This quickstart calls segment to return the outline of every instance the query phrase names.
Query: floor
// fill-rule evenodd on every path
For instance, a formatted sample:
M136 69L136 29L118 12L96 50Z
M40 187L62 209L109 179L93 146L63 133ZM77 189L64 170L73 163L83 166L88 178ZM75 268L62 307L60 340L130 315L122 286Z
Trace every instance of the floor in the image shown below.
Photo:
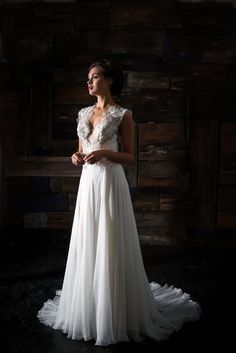
M223 348L226 352L234 340L234 327L230 319L235 320L236 308L234 297L233 285L235 274L234 251L223 249L198 247L188 248L183 251L161 246L141 246L146 271L150 281L155 281L161 284L172 284L191 294L191 297L201 305L202 311L200 320L196 322L185 323L181 330L172 334L167 340L157 342L147 339L141 343L124 343L103 347L95 346L93 341L87 342L68 339L64 333L45 326L39 322L36 316L44 301L54 297L54 293L57 288L61 288L69 242L68 235L50 235L46 232L30 232L23 235L14 233L6 236L1 248L0 302L1 334L1 353L62 353L137 352L141 353L152 352L196 352L203 349Z

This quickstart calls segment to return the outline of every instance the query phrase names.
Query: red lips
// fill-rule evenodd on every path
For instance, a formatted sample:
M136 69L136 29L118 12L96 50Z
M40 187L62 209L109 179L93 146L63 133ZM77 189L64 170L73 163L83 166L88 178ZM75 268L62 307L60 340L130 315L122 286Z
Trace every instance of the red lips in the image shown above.
M88 86L88 88L90 91L93 87L94 86Z

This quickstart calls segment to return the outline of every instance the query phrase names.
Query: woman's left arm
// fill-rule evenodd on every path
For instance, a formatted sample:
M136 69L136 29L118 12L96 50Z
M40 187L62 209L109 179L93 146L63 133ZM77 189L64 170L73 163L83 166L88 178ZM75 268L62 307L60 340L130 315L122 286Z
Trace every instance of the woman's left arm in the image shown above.
M100 158L106 158L113 162L124 164L132 164L134 161L134 124L132 115L132 111L127 110L124 115L120 125L120 131L122 147L122 152L117 152L110 150L96 150L87 155L84 159L86 163L87 162L92 164L97 162Z

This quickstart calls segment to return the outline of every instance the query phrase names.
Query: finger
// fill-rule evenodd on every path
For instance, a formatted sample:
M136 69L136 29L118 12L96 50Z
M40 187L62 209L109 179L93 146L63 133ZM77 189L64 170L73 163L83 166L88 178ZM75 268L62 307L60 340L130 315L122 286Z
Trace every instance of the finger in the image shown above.
M74 155L72 158L74 158L72 159L78 162L81 162L83 159L79 156Z
M93 154L89 155L83 160L87 161L89 161L95 156Z

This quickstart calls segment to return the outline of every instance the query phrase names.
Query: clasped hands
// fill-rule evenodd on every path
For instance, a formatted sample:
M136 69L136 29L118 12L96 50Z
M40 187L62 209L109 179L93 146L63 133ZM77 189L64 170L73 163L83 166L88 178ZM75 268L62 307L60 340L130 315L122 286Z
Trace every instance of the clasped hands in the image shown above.
M100 160L101 158L105 157L105 150L96 150L86 155L80 152L75 152L71 157L72 163L77 166L82 165L86 163L91 164L93 164Z

